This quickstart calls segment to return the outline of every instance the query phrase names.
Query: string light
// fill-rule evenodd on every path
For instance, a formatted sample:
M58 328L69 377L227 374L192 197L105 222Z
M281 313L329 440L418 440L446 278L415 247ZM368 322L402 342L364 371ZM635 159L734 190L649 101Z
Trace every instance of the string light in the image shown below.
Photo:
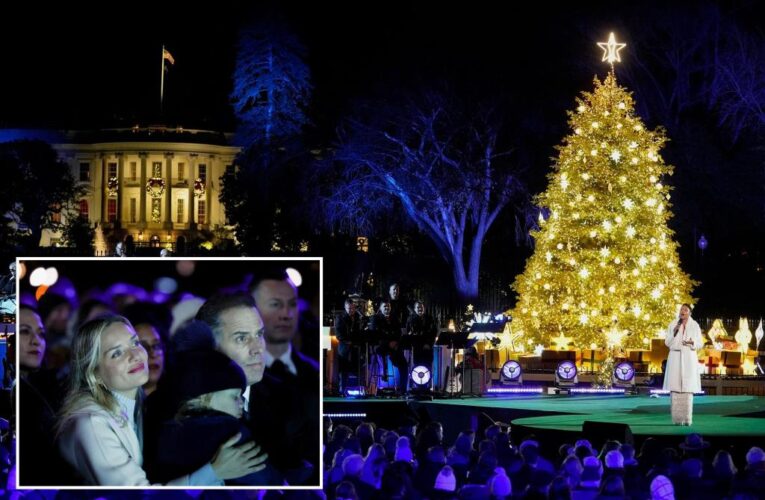
M516 278L513 287L518 296L517 307L511 311L514 331L524 332L523 345L531 347L551 343L550 332L565 332L579 347L594 344L602 349L614 324L619 324L620 348L645 348L646 332L663 331L672 319L679 303L694 303L690 294L694 284L680 266L677 245L668 229L671 212L668 208L669 188L665 181L673 171L660 154L667 140L662 130L648 130L635 113L635 101L628 91L618 85L614 74L610 73L602 80L596 80L593 91L583 93L569 117L569 133L562 141L548 188L535 198L536 205L550 210L551 216L534 234L536 250L527 261L524 272ZM604 60L611 63L619 61L618 51L625 46L609 36L609 42L600 45L605 52ZM551 301L555 305L554 314L549 314ZM622 332L639 332L631 336Z

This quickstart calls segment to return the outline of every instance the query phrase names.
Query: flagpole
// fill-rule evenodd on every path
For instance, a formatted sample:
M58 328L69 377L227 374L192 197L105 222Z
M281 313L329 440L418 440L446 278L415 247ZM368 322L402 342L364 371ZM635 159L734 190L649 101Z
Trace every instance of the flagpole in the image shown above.
M163 101L164 81L164 62L165 56L164 58L165 50L164 45L162 45L161 60L161 76L160 99L160 115L162 114L163 108Z

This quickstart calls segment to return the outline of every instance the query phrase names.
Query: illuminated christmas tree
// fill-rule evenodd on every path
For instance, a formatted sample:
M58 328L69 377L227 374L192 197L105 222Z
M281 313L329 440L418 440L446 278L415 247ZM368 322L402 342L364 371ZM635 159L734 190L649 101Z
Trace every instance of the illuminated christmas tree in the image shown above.
M558 148L558 156L546 191L537 196L536 203L540 208L538 230L532 231L536 249L513 286L519 297L512 315L514 332L522 334L526 346L547 345L562 333L573 338L574 347L588 349L593 345L603 349L619 337L620 348L647 348L652 338L666 328L683 302L692 302L690 294L695 283L681 270L675 241L667 223L671 216L670 189L664 182L674 169L659 156L666 139L663 130L648 130L635 113L632 94L618 84L612 67L604 82L595 77L593 93L584 92L575 112L569 112L570 133ZM607 52L603 60L617 61L620 47L611 36L608 44L600 44Z

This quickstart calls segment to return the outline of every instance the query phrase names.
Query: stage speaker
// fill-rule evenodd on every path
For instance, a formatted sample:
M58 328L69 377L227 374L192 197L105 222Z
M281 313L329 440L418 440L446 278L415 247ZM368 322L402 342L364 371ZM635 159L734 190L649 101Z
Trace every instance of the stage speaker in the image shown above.
M583 437L588 440L598 451L607 440L617 440L622 444L634 444L633 436L629 424L591 421L584 421L582 429Z
M463 382L463 394L480 395L485 392L485 383L483 369L466 369L464 375L465 379Z

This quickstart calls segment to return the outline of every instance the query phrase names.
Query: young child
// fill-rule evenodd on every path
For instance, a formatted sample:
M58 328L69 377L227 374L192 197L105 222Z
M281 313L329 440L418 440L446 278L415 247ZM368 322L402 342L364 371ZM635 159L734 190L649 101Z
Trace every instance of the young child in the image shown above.
M213 350L196 350L178 353L174 363L169 368L165 395L172 398L171 403L175 410L175 417L162 423L159 432L153 465L158 479L165 477L172 478L195 470L208 462L221 444L241 432L240 444L251 440L251 433L242 419L243 413L242 391L247 387L245 374L238 365L223 354ZM279 472L266 460L264 469L233 480L227 480L226 485L253 485L260 486L285 484Z

